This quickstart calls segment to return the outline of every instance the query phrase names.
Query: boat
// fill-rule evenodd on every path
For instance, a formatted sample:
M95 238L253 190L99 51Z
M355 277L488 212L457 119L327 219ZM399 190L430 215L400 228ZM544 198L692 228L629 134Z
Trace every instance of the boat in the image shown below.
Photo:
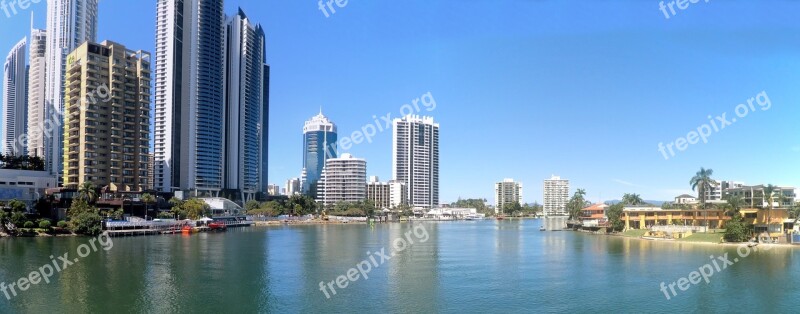
M541 226L539 230L540 231L546 231L546 228L543 226Z
M749 242L747 246L750 247L755 247L759 245L759 243L755 242Z
M192 227L187 225L188 226L184 226L181 230L182 234L190 234L195 232L195 231Z
M495 218L498 220L504 220L505 218L504 216L500 215L499 215Z
M210 231L225 231L227 230L227 226L223 223L219 222L211 222L213 223L209 223L208 226Z

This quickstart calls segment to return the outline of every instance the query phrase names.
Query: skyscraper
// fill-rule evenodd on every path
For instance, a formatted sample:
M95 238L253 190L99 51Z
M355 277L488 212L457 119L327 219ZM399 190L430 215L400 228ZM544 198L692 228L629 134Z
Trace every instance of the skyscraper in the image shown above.
M432 117L409 116L394 120L393 137L393 179L404 183L407 190L408 204L413 207L432 208L438 205L439 201L439 124L434 122Z
M225 151L225 188L240 195L243 202L254 199L257 192L264 191L261 186L263 172L262 155L262 145L263 116L264 78L263 70L265 61L264 32L261 26L252 22L240 8L237 13L226 20L226 56Z
M45 166L50 173L60 178L63 166L62 160L63 154L63 138L64 80L66 55L75 49L85 41L95 42L97 31L97 12L98 0L47 0L47 40L46 49L45 100L45 112L43 124L52 123L55 127L49 128L50 133L45 135L45 145L46 149Z
M262 120L260 127L261 158L261 164L259 176L259 183L261 187L261 191L263 192L267 190L269 169L269 92L270 80L270 66L266 63L263 67L263 81L264 87L262 90Z
M495 213L502 212L504 205L509 204L517 203L522 204L523 200L523 184L520 182L516 182L512 179L504 179L503 181L495 184Z
M46 58L47 32L43 30L31 28L31 34L29 46L30 55L29 58L28 89L28 140L27 147L29 155L36 156L44 158L46 156L45 149L45 92ZM54 121L50 121L48 128L53 128L55 125Z
M367 164L364 159L356 158L349 154L345 153L339 158L330 158L326 160L319 183L318 201L327 207L332 206L339 202L347 202L351 203L367 200L366 171Z
M25 155L27 149L24 136L27 132L27 81L28 69L26 65L26 39L23 39L13 46L6 58L3 67L4 72L2 83L3 94L2 105L2 124L0 152L7 155L10 154L18 156Z
M223 188L224 159L225 99L224 81L225 77L225 57L224 53L225 19L222 0L157 0L155 79L155 123L156 189L163 191L183 191L198 195L217 195Z
M337 157L337 130L336 125L323 115L321 111L318 115L305 122L303 130L303 140L304 138L303 152L302 193L313 198L319 198L318 191L318 182L320 178L327 159Z
M85 42L67 56L65 76L65 113L64 134L65 168L63 180L64 187L77 188L86 181L98 187L107 187L112 191L142 191L149 187L150 91L150 56L149 52L128 50L125 46L115 42L105 41L100 44Z
M553 176L549 179L544 180L543 211L545 216L562 216L567 215L566 206L569 200L569 180L562 179L558 176Z

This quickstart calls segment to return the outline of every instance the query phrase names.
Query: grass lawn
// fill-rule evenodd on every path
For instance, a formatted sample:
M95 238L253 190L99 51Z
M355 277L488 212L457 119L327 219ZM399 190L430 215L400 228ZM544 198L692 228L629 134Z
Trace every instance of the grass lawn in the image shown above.
M676 241L691 242L704 242L717 243L721 242L721 239L724 235L724 233L719 232L717 233L696 233L690 236L683 239L679 239Z
M644 235L649 230L629 230L622 233L623 236L632 237L640 237Z

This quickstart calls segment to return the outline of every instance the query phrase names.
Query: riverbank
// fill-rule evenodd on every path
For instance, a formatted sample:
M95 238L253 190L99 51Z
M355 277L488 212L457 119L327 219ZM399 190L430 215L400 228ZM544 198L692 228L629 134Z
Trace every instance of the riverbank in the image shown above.
M715 233L709 234L699 233L694 235L700 236L696 239L691 239L692 236L682 240L672 240L652 239L648 239L641 236L636 236L637 232L625 234L626 233L607 234L610 236L633 239L644 241L660 242L662 243L666 242L678 244L706 245L732 246L736 247L749 244L746 242L735 243L731 242L721 242L723 241L716 242L706 240L709 238L716 238L718 235L721 241L722 233ZM798 245L788 244L762 244L764 243L758 245L758 247L766 247L773 248L780 247L793 249L798 247ZM639 231L638 229L633 231Z
M324 220L314 219L312 220L287 220L265 221L255 221L255 226L271 226L294 225L324 225L333 224L337 225L342 224L360 224L364 225L368 223L364 221L344 221L332 220L326 221Z

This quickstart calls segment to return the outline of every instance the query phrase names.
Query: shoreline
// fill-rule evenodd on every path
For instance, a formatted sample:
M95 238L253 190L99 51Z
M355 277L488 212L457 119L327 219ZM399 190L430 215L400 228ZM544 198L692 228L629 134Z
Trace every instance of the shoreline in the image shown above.
M700 241L696 242L692 241L665 240L653 240L645 239L642 237L637 237L627 236L619 234L607 234L606 236L618 237L621 238L632 239L642 241L647 241L659 243L666 243L685 244L696 245L694 244L704 245L725 246L738 247L743 245L747 246L748 242L741 242L737 243L727 242L706 242ZM762 247L764 246L772 248L790 248L794 249L800 246L791 244L768 244L760 243L757 247Z

